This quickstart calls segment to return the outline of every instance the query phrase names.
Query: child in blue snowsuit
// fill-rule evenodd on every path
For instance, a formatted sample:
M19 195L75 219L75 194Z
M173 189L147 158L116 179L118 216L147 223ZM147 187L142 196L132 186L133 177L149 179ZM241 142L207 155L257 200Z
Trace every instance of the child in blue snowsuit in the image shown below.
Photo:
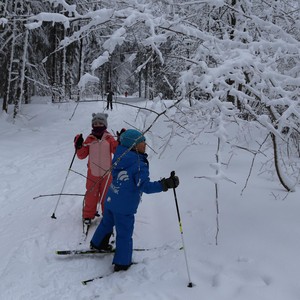
M104 207L104 212L103 217L92 238L91 243L91 248L95 248L101 250L110 250L109 239L115 225L116 233L116 248L113 260L114 267L114 271L126 270L130 267L132 260L133 243L132 238L134 227L135 216L143 192L148 194L166 191L170 188L176 188L179 184L179 180L177 176L172 177L158 181L151 182L149 176L149 166L145 149L146 147L145 138L141 132L133 129L129 129L120 135L120 144L117 148L112 163L113 167L112 172L113 181L109 188Z

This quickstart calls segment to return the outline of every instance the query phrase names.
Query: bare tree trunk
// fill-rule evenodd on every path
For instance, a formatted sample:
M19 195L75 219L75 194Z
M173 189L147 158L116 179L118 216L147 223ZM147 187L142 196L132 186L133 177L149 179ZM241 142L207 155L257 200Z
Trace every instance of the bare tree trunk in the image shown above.
M276 141L276 137L272 132L271 135L273 145L274 157L274 161L276 172L280 182L287 191L289 192L293 191L293 188L289 186L289 185L285 180L284 176L282 174L279 162L277 142Z
M52 93L52 102L60 102L62 98L62 70L63 58L61 54L61 51L55 51L53 55L52 56L52 65L51 69L52 85L53 92ZM52 42L53 40L52 48L53 50L57 49L60 40L62 36L61 29L62 31L61 24L55 24L53 27L53 34Z
M57 86L56 75L57 57L57 52L55 52L52 56L50 72L51 72L52 81L51 79L52 89L52 102L56 102L57 92ZM53 38L52 39L53 42L52 47L53 51L56 47L57 26L56 23L53 27L52 32L52 34L51 34Z
M189 106L192 107L191 91L192 87L191 88L191 83L188 83L188 96ZM188 59L190 59L190 43L187 43L186 46L186 52L187 50L186 54ZM191 69L189 68L191 67L187 66L187 70Z
M14 16L13 21L12 38L11 47L10 58L9 60L7 81L6 88L6 92L4 96L3 106L3 110L7 112L8 110L8 104L12 102L11 88L12 82L13 65L14 61L15 49L17 30L16 18ZM14 13L16 16L17 8L17 0L15 3L14 9ZM7 2L5 2L5 3L7 7Z
M141 99L142 95L142 73L140 70L138 74L139 89L139 96Z
M149 70L148 64L147 64L144 71L144 85L145 83L144 90L144 96L147 100L148 96L148 89L149 85L148 78L148 68Z
M281 169L279 161L279 152L277 139L274 133L270 132L273 145L274 160L275 168L278 178L283 187L289 192L293 191L294 189L288 181L290 181L284 175ZM275 128L277 129L277 121L280 116L278 114L274 109L272 106L267 107L267 108L270 114L270 117ZM271 84L273 85L272 81Z
M215 240L215 244L218 245L219 224L219 199L218 184L219 183L215 182L215 196L216 214L216 229ZM218 138L218 142L216 155L216 164L219 165L220 163L220 142L221 144L220 138ZM219 174L219 171L217 168L216 173L216 178Z
M66 47L63 47L62 63L61 76L61 91L60 100L64 101L65 100L66 92L66 58ZM64 27L63 32L63 40L66 36L66 30Z
M152 49L150 64L150 68L149 85L149 99L152 100L153 100L154 96L154 54Z
M27 53L28 45L28 41L29 31L27 28L25 31L24 43L23 50L23 55L21 59L20 70L20 81L17 90L17 98L15 102L14 109L14 113L13 117L15 118L16 116L19 112L20 111L23 99L24 91L25 74L26 70Z
M79 44L80 42L79 49L79 61L78 70L78 74L77 85L78 83L79 82L83 72L83 38L81 38ZM77 97L77 101L78 101L82 100L80 99L81 97L81 93L79 89L78 88Z

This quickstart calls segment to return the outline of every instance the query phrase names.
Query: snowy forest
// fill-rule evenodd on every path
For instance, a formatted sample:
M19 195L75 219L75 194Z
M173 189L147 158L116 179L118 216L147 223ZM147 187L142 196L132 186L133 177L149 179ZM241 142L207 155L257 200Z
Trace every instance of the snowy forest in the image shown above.
M176 111L170 120L166 143L175 135L185 134L187 146L199 143L199 135L204 131L210 131L218 141L215 169L216 177L222 177L222 148L226 143L252 152L253 158L264 149L272 149L273 159L266 159L263 172L274 173L286 191L294 191L300 177L299 164L300 151L299 136L300 109L299 105L300 83L300 2L296 0L211 0L204 1L164 0L160 1L138 0L119 1L55 0L3 0L0 4L0 96L3 100L2 109L5 113L12 104L14 118L21 114L23 105L30 103L32 96L51 96L52 102L83 101L95 94L104 96L110 89L121 95L126 92L149 100L162 99L171 99ZM257 149L250 149L247 145L247 135L254 127L264 133L264 139L257 141ZM228 123L236 123L243 138L231 135L227 130ZM153 122L171 108L167 106L163 112L147 111L155 117ZM151 130L151 125L145 131Z
M0 294L3 299L24 300L85 299L178 300L186 299L239 300L299 300L300 238L299 228L300 138L300 0L0 0L0 158L0 258ZM87 160L79 160L74 152L74 137L81 132L85 138L90 133L92 113L108 113L108 130L116 138L119 130L133 128L142 131L146 139L151 181L159 180L175 171L180 180L179 188L158 194L144 194L135 218L133 266L125 272L112 272L112 254L58 256L57 250L88 250L91 237L100 221L98 217L93 221L89 234L82 238L82 207L85 189ZM114 91L113 110L106 109L106 97L109 91ZM84 287L81 281L95 278Z

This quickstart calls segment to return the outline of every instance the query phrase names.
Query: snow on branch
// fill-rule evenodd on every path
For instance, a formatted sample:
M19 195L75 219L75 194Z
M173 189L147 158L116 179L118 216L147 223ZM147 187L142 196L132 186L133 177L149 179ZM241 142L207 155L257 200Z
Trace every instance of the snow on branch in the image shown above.
M124 41L126 37L126 32L125 28L122 27L118 29L110 36L110 38L104 42L103 47L105 49L110 53L112 53L115 49L117 45L121 45Z
M90 19L86 25L82 25L79 30L75 31L71 36L67 37L64 38L60 43L61 47L65 47L78 40L84 36L88 36L89 34L93 29L105 24L110 21L113 14L113 10L109 9L102 9L94 12L91 12L84 15L77 19L75 20L85 20Z
M4 27L7 23L8 25L8 19L2 17L1 19L0 17L0 26Z
M63 5L62 6L66 12L67 11L69 14L69 16L75 15L73 16L78 16L78 14L76 10L76 5L70 5L63 0L47 0L52 4L53 4L54 7L58 7L59 5Z
M160 59L160 61L163 65L164 61L164 59L162 54L160 50L159 51L159 46L167 41L167 38L165 34L162 34L158 35L154 35L145 39L142 44L145 46L151 46L152 49L156 52Z
M69 28L70 26L69 18L59 13L40 13L36 15L28 18L29 21L33 21L33 23L28 23L30 24L24 25L29 29L34 29L39 28L42 24L44 22L52 22L53 24L57 23L61 23L63 24L65 28Z
M83 75L80 79L78 83L78 86L81 92L85 90L86 85L89 83L97 83L99 82L99 78L88 73L87 73Z
M109 61L109 53L110 52L106 51L105 52L92 62L91 69L94 71L95 70L105 63Z

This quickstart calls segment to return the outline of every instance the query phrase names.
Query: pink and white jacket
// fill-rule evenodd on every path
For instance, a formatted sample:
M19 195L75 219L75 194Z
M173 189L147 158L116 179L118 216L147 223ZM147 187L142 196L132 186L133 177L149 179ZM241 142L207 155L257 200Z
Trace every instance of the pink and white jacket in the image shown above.
M99 177L104 176L111 166L112 160L112 155L115 151L117 146L118 146L118 142L114 138L108 131L105 131L101 139L102 140L97 139L94 135L90 134L86 139L83 144L81 148L77 150L77 157L80 159L84 159L89 155L88 162L88 168L89 172L92 176Z

